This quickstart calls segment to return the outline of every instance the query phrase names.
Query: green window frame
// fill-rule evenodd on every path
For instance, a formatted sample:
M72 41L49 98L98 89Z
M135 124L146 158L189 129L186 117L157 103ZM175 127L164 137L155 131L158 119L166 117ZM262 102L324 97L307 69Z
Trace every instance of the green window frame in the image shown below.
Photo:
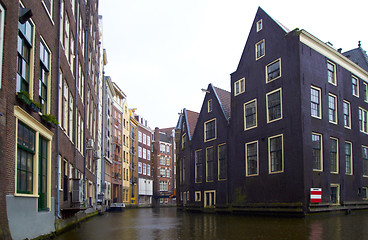
M47 114L48 100L48 83L50 71L50 53L45 44L41 40L40 45L40 67L39 88L39 98L42 108L41 110L43 114Z
M33 182L35 146L35 131L34 131L23 123L18 120L17 139L17 193L33 194Z
M38 196L39 194L38 203L38 210L40 211L49 210L47 206L47 168L48 168L47 164L48 150L47 152L48 146L48 140L40 136L39 139L39 161L38 166L39 164L39 168L38 175L39 173L38 180Z
M17 65L16 88L17 92L24 91L28 92L31 79L31 53L33 45L33 27L32 22L28 21L22 24L18 21L18 28L17 59ZM21 6L18 7L22 8Z

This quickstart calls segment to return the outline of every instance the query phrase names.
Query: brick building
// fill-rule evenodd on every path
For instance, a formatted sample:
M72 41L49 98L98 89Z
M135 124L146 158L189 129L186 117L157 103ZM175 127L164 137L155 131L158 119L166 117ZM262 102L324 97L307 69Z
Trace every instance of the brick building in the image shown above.
M53 24L58 22L58 6L50 4L46 1L6 1L0 2L0 23L1 33L0 52L1 56L0 107L0 163L2 167L0 171L0 179L2 183L0 189L0 230L2 239L22 239L26 237L34 237L54 231L54 218L56 191L52 186L56 186L56 157L55 150L57 146L55 138L57 127L50 120L50 115L57 116L58 73L58 28Z
M154 192L154 205L172 205L176 204L175 191L175 166L176 162L174 161L175 143L174 132L174 128L167 128L163 129L155 128L154 134L153 149L153 164Z
M297 29L290 31L259 8L257 12L236 71L230 75L231 96L228 128L225 121L219 121L227 111L223 100L223 112L213 104L210 112L210 101L217 90L209 87L193 134L189 134L188 117L185 108L176 128L178 144L181 148L178 155L178 176L180 196L180 207L219 211L248 212L276 212L302 214L325 211L364 209L368 207L368 136L368 104L368 58L360 43L356 49L343 53L341 49L336 49L329 43L325 43L306 31ZM218 148L216 155L207 153L211 147L227 142L227 154L223 156ZM198 181L198 165L202 161L203 181ZM223 169L227 174L227 178L220 182L220 176ZM220 165L224 156L227 162L227 169ZM200 149L206 149L206 153L199 157ZM316 201L314 190L320 193ZM215 173L215 180L210 176Z

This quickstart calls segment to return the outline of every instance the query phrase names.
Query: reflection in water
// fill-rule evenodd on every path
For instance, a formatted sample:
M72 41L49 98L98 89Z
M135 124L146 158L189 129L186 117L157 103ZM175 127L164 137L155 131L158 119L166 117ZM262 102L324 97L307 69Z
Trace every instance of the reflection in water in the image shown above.
M310 240L331 239L343 240L344 239L368 239L368 212L364 212L354 213L350 215L320 215L303 218L269 217L233 215L206 214L181 212L173 208L168 208L156 209L147 208L143 209L127 209L121 213L106 213L102 216L96 216L85 222L79 227L56 238L58 240L75 240L86 239L91 240L104 239L108 240L133 239L141 240L150 239L164 240L169 239L192 239L196 240L209 239L294 239Z

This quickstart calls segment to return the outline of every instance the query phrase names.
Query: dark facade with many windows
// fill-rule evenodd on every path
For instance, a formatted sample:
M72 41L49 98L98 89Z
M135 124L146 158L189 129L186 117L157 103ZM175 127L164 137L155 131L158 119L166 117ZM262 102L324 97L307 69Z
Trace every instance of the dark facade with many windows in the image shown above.
M368 166L367 162L368 154L368 105L367 84L368 78L366 53L359 47L346 53L342 53L303 30L296 29L291 31L272 19L259 7L236 71L231 74L231 117L227 128L221 120L222 113L213 111L219 107L212 106L213 116L209 116L209 93L207 94L190 144L191 148L190 154L179 152L178 158L190 158L190 186L184 192L190 196L186 206L197 204L200 208L213 204L216 209L251 212L270 211L305 214L311 212L367 208ZM218 175L211 176L207 173L215 169L218 174L224 169L220 164L219 149L214 149L219 160L213 165L209 163L206 154L211 142L218 144L227 143L227 188L222 186ZM317 188L321 191L321 196L317 196L317 202L310 191ZM205 177L199 185L197 170L201 169ZM195 201L206 194L215 201ZM205 149L206 153L200 154L199 149ZM217 182L207 181L218 178ZM210 188L214 195L209 194ZM213 132L213 125L217 126ZM220 134L224 139L219 139Z

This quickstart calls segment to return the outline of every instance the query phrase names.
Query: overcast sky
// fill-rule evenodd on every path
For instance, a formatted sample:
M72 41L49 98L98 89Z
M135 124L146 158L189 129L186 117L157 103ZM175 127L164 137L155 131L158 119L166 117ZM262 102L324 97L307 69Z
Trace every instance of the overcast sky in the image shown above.
M304 29L324 42L330 41L336 48L342 48L343 52L357 47L360 39L364 49L368 51L368 0L333 1L319 0L299 1L265 0L261 1L247 0L100 0L99 14L103 16L103 46L107 52L108 63L105 69L105 74L111 77L127 95L129 108L137 108L137 113L148 120L149 126L153 129L157 127L161 128L174 127L178 119L178 113L184 108L199 112L203 103L204 93L200 90L210 83L217 87L230 91L230 74L235 71L248 36L254 17L259 6L275 19L291 30L297 28Z

